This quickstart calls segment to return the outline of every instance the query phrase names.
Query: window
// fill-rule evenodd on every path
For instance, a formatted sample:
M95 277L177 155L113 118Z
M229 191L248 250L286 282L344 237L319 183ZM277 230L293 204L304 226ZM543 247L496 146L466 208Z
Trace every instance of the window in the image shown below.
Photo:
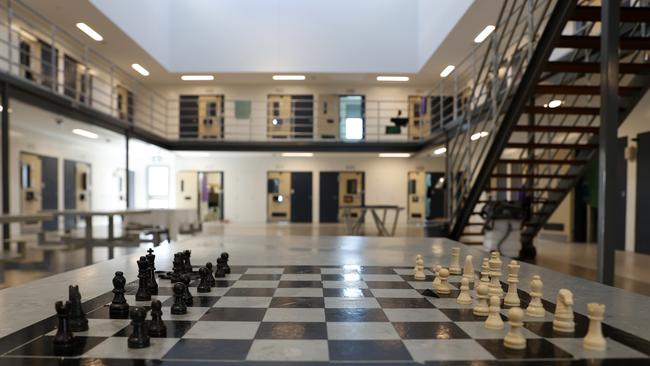
M166 166L147 166L147 199L149 208L168 208L169 204L169 168Z
M364 137L364 96L353 95L351 96L342 96L339 98L340 110L340 118L341 134L344 140L362 140Z

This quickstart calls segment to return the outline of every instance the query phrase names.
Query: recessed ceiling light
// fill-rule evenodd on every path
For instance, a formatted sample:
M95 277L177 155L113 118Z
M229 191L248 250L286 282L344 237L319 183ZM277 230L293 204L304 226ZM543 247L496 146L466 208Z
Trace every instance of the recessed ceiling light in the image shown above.
M454 65L448 65L440 74L440 76L444 78L451 74L454 71L455 67Z
M134 69L134 70L144 76L149 76L149 71L139 64L135 63L130 66Z
M560 106L564 103L563 102L562 100L551 100L546 106L549 108L555 108Z
M482 132L477 132L471 135L470 138L471 141L475 141L481 138L488 136L490 134L486 131L480 131Z
M408 158L412 155L409 153L381 153L380 152L379 157L384 158Z
M278 81L301 81L306 79L305 75L273 75L272 79Z
M314 155L313 153L297 152L289 152L285 153L282 153L281 156L284 157L313 157Z
M477 43L481 43L495 30L495 26L493 25L488 25L475 37L474 42Z
M209 81L214 80L214 76L210 75L182 75L181 78L184 81Z
M80 129L73 129L72 132L74 134L85 137L91 139L96 139L99 137L98 134L86 130Z
M86 34L88 36L94 40L99 42L103 40L103 36L102 36L88 25L82 22L76 24L76 27Z
M376 79L378 81L397 82L405 82L410 80L410 78L406 76L377 76Z
M440 155L444 154L447 150L447 148L445 147L440 147L436 149L433 152L434 155Z

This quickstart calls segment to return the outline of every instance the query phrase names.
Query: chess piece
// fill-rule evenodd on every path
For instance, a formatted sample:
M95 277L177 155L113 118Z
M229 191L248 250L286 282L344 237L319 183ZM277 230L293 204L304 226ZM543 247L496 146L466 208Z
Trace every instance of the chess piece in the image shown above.
M504 323L500 315L500 305L501 301L498 296L495 295L490 297L489 301L488 316L484 324L486 328L490 329L499 330L504 328Z
M448 270L451 275L460 275L461 273L461 269L459 261L460 261L460 249L459 247L455 247L451 249L451 262Z
M69 354L72 350L74 346L74 337L69 325L69 310L71 305L68 300L65 304L61 301L56 301L55 308L57 314L58 320L57 332L53 340L53 347L56 355L62 355Z
M518 273L520 266L516 260L512 260L508 265L508 276L507 280L508 284L508 289L504 299L504 305L511 306L520 306L520 301L517 290L518 277Z
M214 287L216 285L216 281L213 275L213 271L212 270L213 266L211 262L207 262L205 266L208 271L208 284L210 287Z
M184 296L186 289L184 282L178 282L174 284L172 289L174 298L174 303L172 304L170 312L174 315L181 315L187 313L187 308L184 300Z
M132 326L132 332L128 339L128 348L145 348L150 346L150 340L145 324L145 320L147 312L144 308L140 307L133 307L130 312L130 316L132 320L131 324Z
M138 277L139 281L135 301L151 301L151 294L149 291L149 281L148 277L149 277L148 263L145 257L141 256L137 262L138 268Z
M224 268L218 264L214 276L216 278L222 278L226 277L226 274Z
M231 270L228 264L229 256L230 255L226 252L222 252L220 256L223 262L222 263L224 272L226 275L231 273Z
M450 294L450 289L448 281L449 275L449 270L446 268L442 268L439 272L440 279L440 283L435 291L440 294Z
M541 301L543 283L539 275L534 275L531 281L530 286L531 290L530 293L531 299L529 305L526 310L526 315L533 317L544 317L545 313L545 310Z
M183 297L184 303L188 306L192 306L193 304L193 297L190 292L189 290L190 286L190 282L191 280L189 275L184 273L181 277L181 281L185 286Z
M500 260L496 259L496 252L492 252L492 256L488 262L489 268L489 275L490 279L488 296L498 296L499 298L503 297L503 290L501 286L500 280L501 274Z
M490 280L489 275L489 259L487 258L483 258L482 262L480 276L481 274L480 281L482 282L489 283Z
M69 311L69 322L70 328L72 332L83 332L89 330L88 324L88 320L84 311L82 307L81 298L78 286L74 286L70 285L69 288L69 300L70 304Z
M422 257L420 256L416 261L414 279L417 280L423 280L426 278L424 270L424 262Z
M509 331L504 338L504 347L517 350L526 349L526 340L522 334L522 330L524 313L522 309L518 307L513 307L508 310L508 320L510 327Z
M602 331L602 321L604 317L605 305L596 303L587 303L587 316L589 319L589 325L587 333L583 340L583 346L585 349L597 351L604 351L606 348L606 340L603 336Z
M193 271L193 267L191 263L191 250L186 250L183 252L184 256L184 272L187 273L192 273Z
M151 303L151 316L152 318L148 328L148 335L151 337L166 337L166 326L162 319L162 304L159 300L155 299Z
M553 329L558 332L567 333L573 333L575 330L574 314L572 309L573 303L573 295L569 289L560 289L557 296L553 324Z
M458 296L456 301L458 304L467 305L472 304L472 299L470 294L469 279L465 277L464 276L461 280L460 291L459 296Z
M117 271L112 281L114 288L112 291L114 295L113 299L109 307L109 318L114 319L127 319L129 315L129 306L124 295L125 293L125 288L126 280L121 271Z
M440 278L439 273L442 267L440 265L436 265L434 268L434 274L435 276L433 281L432 282L433 291L434 289L435 291L440 283Z
M206 267L201 267L199 270L200 281L198 286L197 288L197 292L202 293L206 293L211 291L211 287L208 283L208 273L210 273Z
M473 261L473 256L471 255L467 255L465 259L465 263L463 269L463 278L467 278L468 279L468 283L469 285L473 285L475 280L475 277Z
M182 274L184 270L183 254L180 252L174 254L172 272L170 275L170 280L174 283L178 282L180 281L180 277Z
M146 251L149 253L145 256L148 264L148 269L149 273L148 278L148 290L151 295L158 295L158 285L156 280L155 267L155 257L153 249L150 248Z
M414 275L417 271L417 266L418 260L423 260L423 256L421 254L417 254L416 257L414 268L413 267Z
M488 285L481 281L477 287L476 291L478 300L476 304L473 309L473 314L477 316L487 316L489 312L488 299L489 298L488 293Z

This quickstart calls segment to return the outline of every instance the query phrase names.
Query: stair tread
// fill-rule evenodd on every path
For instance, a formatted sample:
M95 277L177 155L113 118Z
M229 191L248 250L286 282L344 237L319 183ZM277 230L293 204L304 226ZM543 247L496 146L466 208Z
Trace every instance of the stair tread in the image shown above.
M581 36L567 35L565 36L560 36L556 44L556 47L561 48L590 49L600 49L600 36ZM619 45L620 49L638 50L639 49L650 49L650 38L646 37L621 37L619 40Z
M643 22L650 18L650 7L626 7L620 6L620 21L625 22ZM600 21L601 17L601 7L597 6L576 6L576 7L573 13L570 17L571 20L588 21Z

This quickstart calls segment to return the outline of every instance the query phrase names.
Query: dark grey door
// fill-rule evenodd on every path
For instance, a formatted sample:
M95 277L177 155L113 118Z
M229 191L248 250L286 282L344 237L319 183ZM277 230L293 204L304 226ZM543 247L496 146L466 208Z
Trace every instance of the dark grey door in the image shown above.
M312 223L312 172L291 172L291 185L292 189L291 200L291 222L302 223Z
M635 224L636 230L636 240L635 251L641 253L650 254L650 221L650 210L647 209L650 205L650 189L646 189L650 186L650 133L638 134L637 145L637 174L636 207L636 220Z
M310 139L313 138L313 95L295 95L291 97L294 122L293 127L295 138L306 138Z
M40 158L42 163L42 210L54 210L58 209L58 158L41 156ZM56 218L52 220L43 222L42 227L44 231L53 231L58 230L58 222Z
M334 223L338 222L338 215L339 185L338 181L339 173L337 172L320 172L319 183L320 181L319 206L319 221L322 223Z
M129 169L128 174L128 188L129 186L128 195L128 208L130 209L135 208L135 172Z
M76 208L76 161L66 160L64 162L64 209L71 210ZM64 218L64 229L67 230L75 229L77 217L70 215L66 215Z
M439 183L440 178L444 177L444 173L440 172L432 172L426 174L428 175L427 180L431 183L427 185L427 210L426 218L427 220L444 217L445 213L445 192L444 185Z

